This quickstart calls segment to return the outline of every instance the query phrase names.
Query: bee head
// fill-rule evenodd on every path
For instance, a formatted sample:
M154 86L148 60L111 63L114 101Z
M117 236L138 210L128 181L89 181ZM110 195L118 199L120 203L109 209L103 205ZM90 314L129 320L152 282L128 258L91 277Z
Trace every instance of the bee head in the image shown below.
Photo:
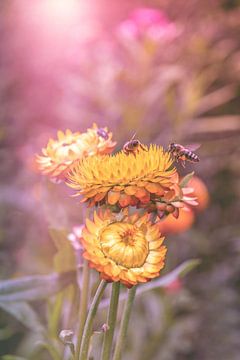
M133 147L137 147L139 144L139 140L132 140L132 145Z
M168 147L169 152L170 151L174 149L175 145L174 143L170 143Z
M101 137L105 140L107 140L109 136L108 137L108 133L102 128L99 128L97 131L97 135Z

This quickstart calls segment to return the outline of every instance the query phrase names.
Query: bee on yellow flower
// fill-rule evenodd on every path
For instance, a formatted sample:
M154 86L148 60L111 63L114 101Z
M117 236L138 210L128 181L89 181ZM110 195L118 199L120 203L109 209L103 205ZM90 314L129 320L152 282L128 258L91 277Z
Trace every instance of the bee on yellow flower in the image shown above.
M139 152L140 148L141 149L145 151L147 151L146 150L142 143L137 139L135 139L135 137L136 133L135 133L130 140L125 143L123 147L123 152L128 155L128 154L132 154L134 155Z
M157 204L164 204L166 212L172 212L177 208L182 206L183 192L180 186L179 177L176 169L173 165L173 161L169 152L165 152L162 147L154 145L150 145L150 147L145 147L147 151L140 149L138 153L134 154L126 154L122 151L115 155L97 156L86 158L76 162L67 176L67 184L78 192L75 194L83 196L82 202L87 202L89 206L102 205L114 206L120 210L129 206L134 206L140 208L145 206L148 210L152 208L157 211Z

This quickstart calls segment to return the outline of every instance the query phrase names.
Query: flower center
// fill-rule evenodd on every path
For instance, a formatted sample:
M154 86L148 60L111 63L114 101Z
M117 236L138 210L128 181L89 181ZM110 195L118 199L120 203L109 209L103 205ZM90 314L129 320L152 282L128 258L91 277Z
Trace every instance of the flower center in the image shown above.
M76 139L70 137L68 138L67 138L63 141L57 144L55 151L55 156L59 159L64 161L67 160L74 160L78 157L81 150L80 146L78 144Z
M69 146L75 143L75 141L70 142L72 143L68 142L64 142L60 145L63 147Z
M143 231L131 224L125 223L114 223L109 225L100 233L100 240L101 248L105 256L113 260L116 264L121 265L127 268L132 268L141 267L144 263L148 254L148 243L144 235Z

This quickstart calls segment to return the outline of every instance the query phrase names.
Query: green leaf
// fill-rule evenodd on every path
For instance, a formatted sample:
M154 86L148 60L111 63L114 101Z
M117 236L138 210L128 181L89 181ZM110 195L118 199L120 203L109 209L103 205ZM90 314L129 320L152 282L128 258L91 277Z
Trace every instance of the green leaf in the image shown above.
M182 179L180 183L180 187L182 188L186 186L187 186L188 182L191 180L194 175L194 171L188 174Z
M183 277L193 270L196 267L201 264L201 260L199 259L191 259L186 261L175 269L176 271L178 268L179 273L178 277Z
M61 274L54 273L49 275L41 275L29 276L17 279L6 280L0 281L0 302L19 301L28 301L37 300L49 297L57 293L65 287L71 283L75 282L76 276L75 271L65 273Z
M0 342L8 339L14 335L15 331L10 325L8 325L5 327L0 329Z
M2 357L1 355L1 360L28 360L25 358L13 355L3 355Z
M64 291L63 291L59 293L54 300L53 304L49 304L48 320L48 324L49 332L52 338L56 338L58 336L59 322L60 324L61 314L63 309L64 299Z
M76 269L76 259L73 247L68 239L68 233L65 229L59 230L61 229L55 229L51 228L50 230L49 228L49 233L57 249L57 253L54 257L54 267L57 272L65 272L70 271Z
M202 262L198 259L192 259L186 261L167 274L168 275L160 276L158 279L142 285L139 285L136 294L138 295L154 289L161 288L163 288L169 285L175 280L186 275L188 273L201 263ZM109 306L110 300L111 299L104 299L100 304L99 308L105 308ZM122 294L120 297L120 301L124 300L127 298L127 294Z
M172 271L166 275L162 276L161 275L158 279L151 282L138 287L137 295L138 295L147 291L158 288L165 287L169 285L180 277L183 277L201 263L202 262L198 259L192 259L186 261L177 267Z
M0 308L12 315L15 318L29 329L35 332L43 332L46 330L45 329L40 320L37 314L32 308L30 305L24 302L0 302Z

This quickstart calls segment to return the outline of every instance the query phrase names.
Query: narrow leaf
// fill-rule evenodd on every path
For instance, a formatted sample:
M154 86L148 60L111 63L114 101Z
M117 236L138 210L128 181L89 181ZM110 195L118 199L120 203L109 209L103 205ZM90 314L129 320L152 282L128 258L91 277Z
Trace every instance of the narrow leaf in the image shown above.
M45 330L37 314L30 305L24 302L0 302L0 308L12 315L15 318L29 329L35 332L44 332Z
M59 293L54 300L53 304L49 304L48 324L49 330L51 337L56 338L58 334L59 323L61 318L61 314L63 305L64 297L64 291L63 291Z
M188 174L182 179L180 183L180 187L182 188L186 186L187 186L188 182L191 180L194 175L194 171Z
M0 281L0 302L17 301L29 301L43 299L53 295L57 293L72 282L75 282L75 273L76 272L72 271L61 274L54 273L49 275L41 275L29 276L17 279L6 280Z
M28 360L25 358L14 355L6 354L7 355L3 355L1 358L1 360Z
M138 295L151 290L159 288L163 288L167 286L173 282L175 280L180 277L184 276L201 263L202 262L198 259L192 259L186 261L180 265L176 267L173 271L169 272L167 275L161 276L156 280L153 280L153 281L146 284L140 285L138 287L136 295ZM111 299L104 299L100 304L99 308L105 308L109 306L110 300ZM127 294L122 294L119 300L121 301L126 299L127 298Z
M202 262L198 259L192 259L186 261L177 267L172 271L166 275L158 278L158 279L151 282L138 287L137 295L138 295L147 291L155 289L161 287L165 287L171 284L172 282L180 277L183 277L201 263Z
M8 325L5 327L0 329L0 342L3 341L7 340L8 339L14 335L15 331L10 325Z
M49 228L49 233L57 249L57 253L54 257L54 267L57 272L65 272L70 271L76 269L76 259L75 255L74 250L71 243L68 239L68 233L66 230L62 229L63 230L55 229L51 228L50 230Z

